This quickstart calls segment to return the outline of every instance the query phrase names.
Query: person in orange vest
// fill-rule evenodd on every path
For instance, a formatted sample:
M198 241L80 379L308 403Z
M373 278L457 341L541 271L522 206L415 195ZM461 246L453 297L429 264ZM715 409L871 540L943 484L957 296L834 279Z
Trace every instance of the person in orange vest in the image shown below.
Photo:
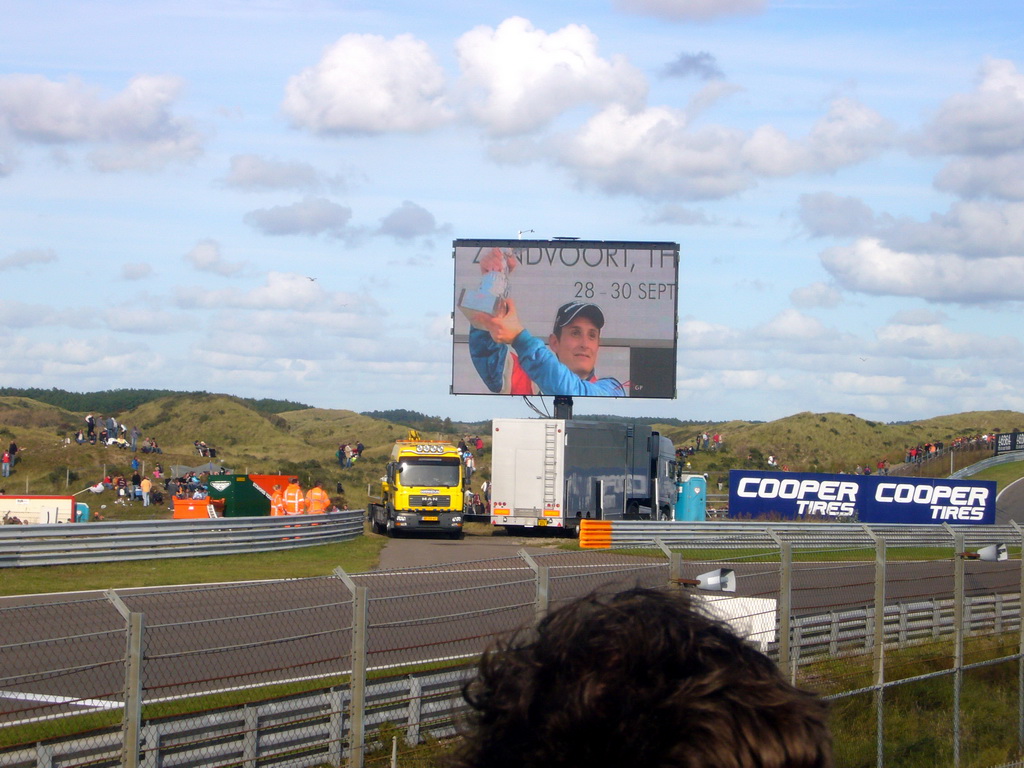
M282 516L285 514L282 489L280 484L274 484L273 489L273 493L271 499L271 507L270 512L271 516Z
M299 484L298 478L292 477L283 494L283 505L285 515L291 516L303 514L305 503L303 493Z
M306 514L324 514L332 501L322 487L322 483L318 480L305 497L306 509Z

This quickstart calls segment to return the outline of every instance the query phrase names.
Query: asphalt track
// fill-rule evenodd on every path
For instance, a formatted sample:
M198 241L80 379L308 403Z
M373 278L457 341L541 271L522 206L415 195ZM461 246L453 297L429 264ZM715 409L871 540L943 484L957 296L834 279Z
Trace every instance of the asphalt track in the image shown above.
M1024 525L1024 478L1020 478L1007 486L998 494L996 502L996 524L1007 525L1011 520Z
M389 669L427 661L476 655L497 636L531 624L537 594L534 570L517 552L522 547L549 570L552 605L595 590L664 584L669 574L664 560L604 552L569 553L543 546L544 541L500 536L469 536L465 541L401 539L389 542L382 561L386 570L353 576L369 592L369 664L372 669ZM118 591L131 611L145 614L144 688L149 702L288 681L329 678L349 670L353 597L340 578L326 577L300 580ZM0 725L40 718L120 706L124 682L125 622L110 602L98 592L0 599ZM796 563L793 570L793 610L796 615L838 611L873 602L874 563ZM951 596L953 563L949 561L890 563L887 570L887 602ZM1020 563L966 562L968 595L1019 591ZM737 595L775 599L779 591L778 564L731 564L738 576ZM691 579L717 563L687 563L683 576Z

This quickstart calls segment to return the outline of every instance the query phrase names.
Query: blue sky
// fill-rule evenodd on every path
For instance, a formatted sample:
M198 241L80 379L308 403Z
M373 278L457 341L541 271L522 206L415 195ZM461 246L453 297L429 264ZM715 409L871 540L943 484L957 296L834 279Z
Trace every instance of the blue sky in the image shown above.
M557 3L440 2L63 2L7 0L0 39L0 304L7 329L0 339L0 380L7 386L57 387L81 391L126 387L196 389L363 411L401 407L463 419L530 415L520 398L450 396L453 238L510 238L529 228L539 237L671 241L680 243L678 399L671 401L576 401L576 411L707 419L773 419L803 411L837 411L886 422L972 410L1024 409L1021 309L1024 287L1024 6L1011 2L771 2L767 0L589 0Z

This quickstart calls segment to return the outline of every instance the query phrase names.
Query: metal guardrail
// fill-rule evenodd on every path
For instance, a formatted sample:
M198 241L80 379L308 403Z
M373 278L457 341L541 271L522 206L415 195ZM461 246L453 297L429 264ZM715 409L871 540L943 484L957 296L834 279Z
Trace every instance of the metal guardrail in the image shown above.
M129 521L39 525L0 526L0 568L45 565L59 565L205 556L274 551L354 539L363 533L364 510L347 510L319 515L306 515L290 517L248 517L201 519Z
M951 546L954 531L963 534L966 546L982 546L1001 541L1020 541L1021 529L1014 524L975 526L871 524L839 523L804 523L729 521L696 522L614 521L583 520L580 527L580 547L587 549L646 547L655 548L659 540L668 546L678 548L742 549L756 547L776 547L779 541L787 541L805 546L818 546L830 548L857 548L874 547L874 535L890 546Z
M351 693L347 685L192 715L146 720L141 727L140 746L145 768L176 768L213 764L272 765L296 768L342 764L348 734L347 713ZM374 704L374 713L365 724L375 731L388 722L401 728L408 743L414 744L425 738L439 739L453 735L455 717L467 707L460 697L461 688L477 671L474 663L436 673L417 673L371 683L366 690L367 701ZM99 735L35 744L31 746L0 751L0 764L7 766L52 766L63 765L120 766L123 748L116 728ZM196 742L194 734L203 733Z
M949 479L964 479L988 468L1000 465L1024 460L1024 454L1017 452L1001 454L981 460L949 475Z

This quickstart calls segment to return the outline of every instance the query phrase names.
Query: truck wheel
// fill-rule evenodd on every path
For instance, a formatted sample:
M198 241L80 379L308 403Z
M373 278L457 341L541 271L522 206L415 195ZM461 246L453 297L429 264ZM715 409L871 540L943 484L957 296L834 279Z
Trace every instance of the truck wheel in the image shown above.
M399 537L399 533L393 521L389 520L386 525L385 532L386 536L393 539Z
M664 521L671 521L672 517L670 507L667 505L663 505L660 509L660 519Z
M640 520L640 511L639 503L635 501L630 501L627 505L625 519L632 520Z
M449 538L456 540L462 540L464 537L464 531L460 529L461 530L449 532Z

